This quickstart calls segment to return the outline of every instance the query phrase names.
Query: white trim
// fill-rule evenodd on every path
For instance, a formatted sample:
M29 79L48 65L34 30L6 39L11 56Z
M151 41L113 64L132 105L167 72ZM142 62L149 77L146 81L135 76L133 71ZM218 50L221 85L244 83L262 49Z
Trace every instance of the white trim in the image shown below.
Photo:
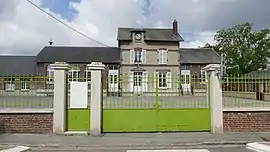
M270 108L265 108L256 107L252 108L223 108L223 112L231 112L229 111L233 112L237 112L237 111L241 112L245 112L260 111L270 111Z
M17 147L2 150L0 152L26 152L31 150L30 147L22 146L15 146Z
M172 149L170 150L127 150L127 152L209 152L209 150L205 149L182 149L178 150L176 149Z
M248 143L246 146L247 149L259 152L269 152L270 150L270 146L256 142L252 143Z
M0 113L2 114L9 113L7 114L20 113L53 113L53 109L52 108L44 109L19 109L14 108L10 109L0 109Z

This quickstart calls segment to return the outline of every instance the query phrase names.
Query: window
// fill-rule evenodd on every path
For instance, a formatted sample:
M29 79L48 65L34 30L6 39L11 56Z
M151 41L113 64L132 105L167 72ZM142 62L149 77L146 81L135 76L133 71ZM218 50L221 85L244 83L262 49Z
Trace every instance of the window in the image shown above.
M90 70L86 70L85 69L84 74L85 81L90 82L91 82L91 71Z
M47 67L47 74L48 82L53 82L54 80L54 71L49 64Z
M201 82L206 82L207 81L206 72L207 71L201 70L200 71L200 76Z
M142 51L140 50L135 50L134 52L135 60L134 58L134 63L141 63L142 61Z
M109 70L118 70L119 69L118 65L110 65L108 66Z
M76 66L72 66L70 70L68 72L68 80L71 81L79 81L80 75L80 69L78 65L74 65Z
M181 65L181 70L190 70L190 66L188 65Z
M116 84L118 81L118 75L116 74L110 74L109 77L109 83L114 84Z
M139 48L134 49L136 50L130 50L130 62L131 64L146 63L146 50Z
M158 50L159 56L159 60L158 58L159 64L167 64L168 60L168 55L167 57L168 50L166 49L160 49Z
M159 87L164 88L168 87L167 86L166 79L166 72L159 72L159 79L158 77L159 81Z
M171 77L171 72L167 71L160 71L156 72L155 76L158 76L158 87L162 89L166 89L171 88L172 84Z
M134 86L142 86L142 78L143 72L134 72L134 79L133 77L134 81Z
M21 82L21 90L29 90L30 88L30 79L24 78L26 79L22 79L20 80Z
M5 90L9 90L7 91L11 90L15 90L15 78L7 78L3 81L5 81Z

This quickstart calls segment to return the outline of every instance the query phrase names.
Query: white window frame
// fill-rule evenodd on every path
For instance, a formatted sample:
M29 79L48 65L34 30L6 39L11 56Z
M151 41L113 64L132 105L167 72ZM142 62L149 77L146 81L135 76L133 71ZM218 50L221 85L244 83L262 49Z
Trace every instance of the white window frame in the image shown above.
M21 84L21 90L30 90L30 79L28 78L23 78L20 80Z
M76 65L72 66L70 70L68 72L68 81L71 82L78 82L80 78L80 69L79 65Z
M143 63L143 50L134 50L134 63L138 64L139 63Z
M84 73L84 80L87 82L91 82L91 70L85 70Z
M167 89L168 88L167 79L167 72L158 72L158 87L161 89ZM164 85L161 85L162 84Z
M168 62L168 49L158 49L158 58L159 64L167 64Z
M4 80L5 90L8 91L14 91L15 89L15 78L7 78ZM12 85L14 85L14 88L10 88L8 89L6 88L7 84Z
M200 72L200 78L202 83L205 82L207 82L207 72L206 71L201 69Z
M49 64L47 67L47 76L49 84L50 82L54 82L54 71Z

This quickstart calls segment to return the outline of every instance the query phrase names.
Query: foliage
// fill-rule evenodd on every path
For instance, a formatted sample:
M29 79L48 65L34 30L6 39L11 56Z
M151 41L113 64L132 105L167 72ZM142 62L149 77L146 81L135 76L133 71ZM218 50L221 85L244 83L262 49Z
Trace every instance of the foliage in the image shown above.
M244 74L248 73L252 71L263 70L267 68L268 60L270 56L270 29L263 29L259 31L254 31L252 28L252 24L248 23L243 24L239 24L227 29L222 29L217 32L214 38L216 44L214 45L206 44L205 47L208 48L212 48L221 55L223 53L224 57L226 67L228 67L227 72L230 74Z

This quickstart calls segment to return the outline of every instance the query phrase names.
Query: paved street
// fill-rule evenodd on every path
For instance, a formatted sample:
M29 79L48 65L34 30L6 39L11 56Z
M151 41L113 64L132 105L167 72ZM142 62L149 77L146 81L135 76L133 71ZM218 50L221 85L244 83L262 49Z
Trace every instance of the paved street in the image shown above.
M0 148L9 148L16 145L19 145L31 147L35 151L74 151L97 152L123 152L129 149L189 149L208 149L212 152L249 152L245 147L246 144L252 142L261 142L263 141L261 137L267 138L270 137L270 133L226 133L218 135L215 135L207 133L138 133L134 134L128 133L123 134L117 133L112 134L106 134L102 137L80 136L65 136L43 135L19 134L4 134L0 135Z

